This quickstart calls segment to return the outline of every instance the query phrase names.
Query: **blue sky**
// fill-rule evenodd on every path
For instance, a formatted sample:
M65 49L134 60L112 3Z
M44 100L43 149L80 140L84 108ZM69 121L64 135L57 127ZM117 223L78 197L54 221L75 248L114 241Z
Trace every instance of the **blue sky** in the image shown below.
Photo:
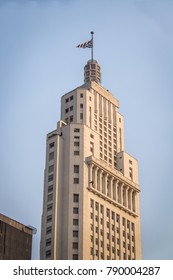
M172 77L173 69L173 1L165 0L72 0L63 1L57 0L47 1L21 0L0 0L0 105L0 212L25 224L35 226L38 230L33 242L33 258L38 260L43 192L43 184L45 157L46 134L56 128L56 123L60 117L60 96L83 83L83 68L90 56L90 49L76 49L76 45L90 39L90 31L94 30L94 58L101 64L102 74L102 86L109 90L120 102L120 112L125 116L125 150L139 160L139 176L141 188L141 222L143 259L173 259L173 221L172 217L173 209L172 168L173 151L172 147L173 139L173 115L172 111L173 99L173 81Z

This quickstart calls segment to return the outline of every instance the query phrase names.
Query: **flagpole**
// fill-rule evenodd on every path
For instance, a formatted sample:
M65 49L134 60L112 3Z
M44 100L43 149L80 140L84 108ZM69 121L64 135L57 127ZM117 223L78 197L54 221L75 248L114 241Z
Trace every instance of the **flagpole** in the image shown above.
M91 38L92 42L91 55L91 61L93 61L93 44L94 46L93 42L94 44L93 40L93 36L94 32L92 30L91 32Z

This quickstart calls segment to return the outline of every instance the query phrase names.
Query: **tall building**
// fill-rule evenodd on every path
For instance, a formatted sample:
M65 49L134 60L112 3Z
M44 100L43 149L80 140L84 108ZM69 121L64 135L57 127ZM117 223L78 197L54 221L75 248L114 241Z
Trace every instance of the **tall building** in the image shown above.
M61 119L57 124L57 128L47 135L45 176L44 181L44 191L40 253L41 259L49 259L70 260L74 259L85 260L120 260L126 260L141 259L140 217L139 200L140 189L138 179L138 163L136 159L124 151L124 118L119 112L119 102L110 92L100 85L101 77L100 67L96 60L89 60L84 68L84 84L62 96L61 101Z
M32 246L32 240L33 228L29 226L26 226L4 215L0 213L0 260L30 260L31 258Z

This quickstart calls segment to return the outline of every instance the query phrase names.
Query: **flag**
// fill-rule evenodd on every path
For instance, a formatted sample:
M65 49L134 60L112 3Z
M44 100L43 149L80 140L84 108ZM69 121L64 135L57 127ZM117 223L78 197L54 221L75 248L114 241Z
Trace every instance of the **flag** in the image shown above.
M93 40L92 39L89 41L87 41L82 44L80 44L76 47L79 48L92 48L93 46Z

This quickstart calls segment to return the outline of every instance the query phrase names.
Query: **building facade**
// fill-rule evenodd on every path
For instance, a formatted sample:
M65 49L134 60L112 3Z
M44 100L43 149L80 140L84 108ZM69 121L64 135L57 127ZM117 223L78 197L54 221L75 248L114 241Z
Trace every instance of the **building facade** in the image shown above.
M31 260L32 244L32 239L33 229L28 226L26 226L0 213L0 260Z
M78 260L126 260L141 259L140 215L139 200L138 161L133 157L124 151L124 118L119 112L119 102L110 92L100 85L101 76L100 67L96 60L89 60L84 69L84 84L62 96L61 101L61 119L57 124L57 128L47 135L45 176L44 181L44 192L41 235L40 254L41 259Z

